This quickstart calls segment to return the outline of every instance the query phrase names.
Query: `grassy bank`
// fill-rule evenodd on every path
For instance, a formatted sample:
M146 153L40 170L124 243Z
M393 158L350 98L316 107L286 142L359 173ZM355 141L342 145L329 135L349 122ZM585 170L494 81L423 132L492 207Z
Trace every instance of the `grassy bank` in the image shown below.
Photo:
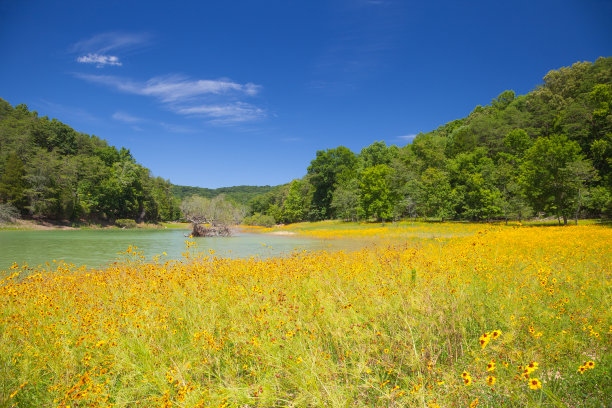
M501 227L473 224L380 226L323 224L286 227L302 234L367 238L382 244L354 252L299 253L289 258L234 260L195 256L196 243L188 239L185 259L173 262L143 263L140 254L128 249L131 261L100 271L72 270L64 266L19 280L17 276L2 279L0 290L0 406L162 406L166 407L275 406L413 406L417 407L518 406L609 406L612 383L610 277L612 230L598 226L558 227Z

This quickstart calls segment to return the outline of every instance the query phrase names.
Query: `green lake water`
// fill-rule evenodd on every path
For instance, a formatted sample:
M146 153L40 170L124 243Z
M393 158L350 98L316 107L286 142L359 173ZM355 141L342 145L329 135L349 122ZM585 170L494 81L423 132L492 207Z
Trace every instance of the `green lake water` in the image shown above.
M161 259L182 259L181 253L186 251L185 242L188 230L169 229L165 230L131 230L111 229L109 230L74 230L0 231L0 271L7 270L15 261L20 265L27 264L31 266L43 265L54 260L60 260L80 266L101 267L117 260L119 252L125 251L129 245L137 246L148 259L167 252ZM340 249L355 249L358 245L354 242L331 240L327 241L293 236L283 236L239 233L231 237L195 238L198 246L194 251L206 253L213 249L218 256L237 258L281 256L303 250Z

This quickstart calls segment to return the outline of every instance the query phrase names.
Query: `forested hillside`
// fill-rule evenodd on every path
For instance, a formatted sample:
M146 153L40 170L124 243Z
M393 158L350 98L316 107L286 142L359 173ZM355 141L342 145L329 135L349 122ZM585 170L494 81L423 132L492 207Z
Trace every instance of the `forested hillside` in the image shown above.
M302 179L295 180L281 189L251 200L252 212L273 216L276 221L289 222L335 218L384 220L415 216L464 220L521 219L537 214L555 216L562 220L584 216L612 216L612 179L610 171L612 164L612 58L600 58L594 63L582 62L550 72L544 78L544 83L526 95L516 96L513 91L505 91L485 106L478 106L465 118L450 122L429 133L420 133L411 144L403 147L388 146L383 142L375 142L357 154L342 146L318 152Z
M224 187L213 189L199 187L172 185L171 188L172 193L180 200L195 195L211 199L222 194L228 199L236 203L247 206L249 201L256 197L267 193L279 187L265 186L249 186L245 185L229 187Z
M171 192L171 183L159 177L153 177L149 170L138 164L128 150L123 147L119 150L97 137L78 132L56 119L50 120L46 117L38 117L37 112L30 111L25 104L14 107L0 98L0 204L16 208L21 215L47 219L92 220L112 220L128 218L141 221L154 221L176 219L180 216L177 203Z

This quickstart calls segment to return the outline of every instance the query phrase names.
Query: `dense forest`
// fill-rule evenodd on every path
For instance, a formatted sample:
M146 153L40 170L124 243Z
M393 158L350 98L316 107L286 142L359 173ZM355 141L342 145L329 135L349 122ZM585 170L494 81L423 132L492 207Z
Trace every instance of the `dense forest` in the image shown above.
M0 98L0 202L5 212L13 211L18 215L42 219L85 221L113 221L119 219L129 219L152 222L180 218L177 199L172 195L170 182L159 177L153 177L150 171L137 163L129 150L123 148L119 150L97 137L78 132L58 120L40 116L25 105L12 106Z
M526 95L516 96L513 91L504 91L488 105L476 107L466 118L454 120L428 133L419 133L412 143L401 147L376 141L357 154L342 146L317 152L304 177L281 186L242 186L213 189L172 185L168 180L152 176L125 148L117 149L97 137L77 132L59 121L41 117L24 105L14 107L0 98L0 205L6 210L8 206L21 215L47 219L160 221L180 219L179 201L194 194L209 199L222 195L239 206L248 204L250 216L245 221L254 224L286 223L337 218L347 220L386 220L419 217L443 220L519 220L537 215L554 216L566 223L573 217L612 217L612 58L599 58L595 63L583 62L549 72L544 78L544 83Z
M568 218L612 216L612 58L599 58L595 63L583 62L549 72L544 78L544 83L526 95L516 96L513 91L504 91L487 106L478 106L465 118L452 121L431 132L418 134L412 143L402 147L375 142L357 154L342 146L317 152L304 177L251 200L252 218L256 220L265 215L280 223L337 218L348 220L367 219L387 220L418 216L447 220L466 220L521 219L535 215L554 216L567 223Z
M269 192L279 187L264 186L251 186L245 185L228 187L224 187L213 189L198 187L176 185L172 185L171 188L172 193L181 201L190 196L198 196L211 199L223 194L225 198L237 204L247 206L250 200L258 196Z

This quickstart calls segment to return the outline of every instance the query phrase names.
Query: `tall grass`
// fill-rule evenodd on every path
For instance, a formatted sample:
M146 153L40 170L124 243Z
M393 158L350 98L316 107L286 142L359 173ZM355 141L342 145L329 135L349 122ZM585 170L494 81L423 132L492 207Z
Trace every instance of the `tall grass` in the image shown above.
M389 406L446 407L487 406L610 406L612 315L610 311L610 277L612 230L602 227L487 227L483 225L440 226L449 234L406 226L385 243L353 252L301 252L285 258L232 260L197 254L196 242L188 241L184 260L146 263L136 248L127 249L127 261L104 270L89 271L61 265L20 279L18 265L0 283L0 406L43 407L161 406L165 407L274 406L384 407ZM375 226L358 227L364 237L383 234ZM334 226L335 236L355 236L356 231ZM414 233L436 237L405 240Z

